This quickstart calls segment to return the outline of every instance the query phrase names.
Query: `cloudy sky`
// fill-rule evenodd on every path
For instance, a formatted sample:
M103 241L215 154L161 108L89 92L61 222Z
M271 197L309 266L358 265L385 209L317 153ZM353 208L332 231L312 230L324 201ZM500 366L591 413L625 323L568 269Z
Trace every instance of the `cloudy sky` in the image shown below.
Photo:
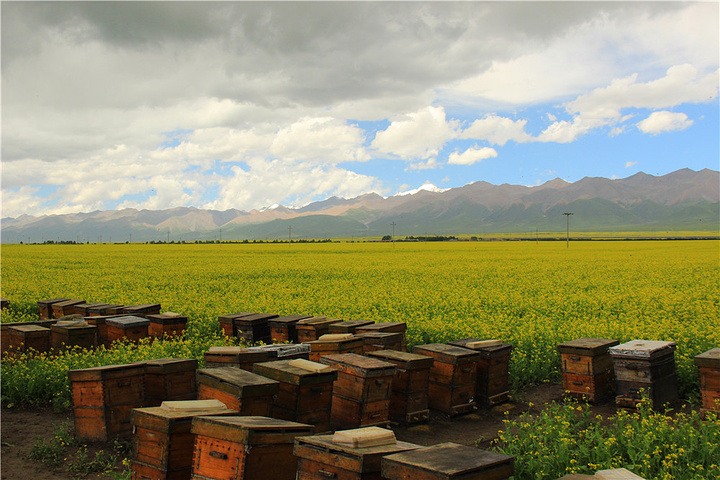
M162 209L180 206L248 210L278 204L298 206L335 195L348 198L372 191L389 196L429 182L445 189L476 181L537 185L557 177L573 182L585 176L624 178L640 171L659 176L684 167L719 169L719 2L458 2L2 2L2 217L130 208Z

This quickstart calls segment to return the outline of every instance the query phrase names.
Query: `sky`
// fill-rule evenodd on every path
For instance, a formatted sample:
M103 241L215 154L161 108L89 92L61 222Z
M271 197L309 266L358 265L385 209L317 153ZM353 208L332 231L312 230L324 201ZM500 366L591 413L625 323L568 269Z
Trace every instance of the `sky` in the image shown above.
M172 2L1 2L2 132L2 217L34 216L130 208L155 210L186 206L217 210L252 210L279 204L297 207L333 196L351 198L371 191L388 197L429 183L445 190L478 181L536 186L558 177L572 183L584 177L626 178L640 171L660 176L682 168L719 170L719 2Z

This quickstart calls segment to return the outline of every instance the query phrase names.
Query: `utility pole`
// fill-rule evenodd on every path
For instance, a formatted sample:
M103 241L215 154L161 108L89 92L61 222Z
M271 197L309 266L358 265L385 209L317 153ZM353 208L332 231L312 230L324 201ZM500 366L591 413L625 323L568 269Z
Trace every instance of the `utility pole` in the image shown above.
M392 246L394 249L394 235L395 227L396 223L393 221L391 225L392 225L393 229L392 230L392 236L391 238L392 242Z
M290 244L291 242L291 228L292 228L290 224L288 227L288 238Z
M573 213L571 212L566 212L562 214L566 216L566 248L569 248L569 216L573 215Z
M220 227L219 232L219 240L221 244L222 242L222 230Z

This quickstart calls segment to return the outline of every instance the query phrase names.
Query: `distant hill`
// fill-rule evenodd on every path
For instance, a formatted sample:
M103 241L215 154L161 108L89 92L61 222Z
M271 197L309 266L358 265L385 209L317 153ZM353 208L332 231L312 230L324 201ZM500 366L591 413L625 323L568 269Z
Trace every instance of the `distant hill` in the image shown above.
M216 211L185 207L156 211L130 209L34 217L26 215L1 220L2 242L40 242L46 240L122 242L126 241L282 239L299 239L377 236L390 234L394 222L396 236L479 234L506 232L563 232L565 228L564 212L573 212L572 231L663 231L692 230L715 231L720 230L720 172L707 169L700 171L682 169L663 176L655 176L639 173L624 179L587 177L571 184L558 178L539 186L495 185L482 181L444 191L429 184L401 195L385 198L373 193L350 199L333 197L296 209L281 206L248 212L237 210Z

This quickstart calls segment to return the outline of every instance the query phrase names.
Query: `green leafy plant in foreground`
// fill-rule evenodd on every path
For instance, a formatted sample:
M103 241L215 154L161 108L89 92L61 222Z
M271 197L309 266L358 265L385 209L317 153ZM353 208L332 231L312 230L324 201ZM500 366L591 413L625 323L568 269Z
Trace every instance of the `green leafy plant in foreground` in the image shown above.
M552 405L535 416L527 412L513 420L505 420L505 430L500 431L494 447L496 451L515 457L515 479L555 479L571 473L590 474L603 469L627 468L643 478L668 480L672 479L695 480L720 479L720 421L715 413L707 413L704 420L699 412L685 413L668 411L664 413L652 411L649 402L645 401L633 412L622 410L606 419L593 415L587 405L570 402Z

